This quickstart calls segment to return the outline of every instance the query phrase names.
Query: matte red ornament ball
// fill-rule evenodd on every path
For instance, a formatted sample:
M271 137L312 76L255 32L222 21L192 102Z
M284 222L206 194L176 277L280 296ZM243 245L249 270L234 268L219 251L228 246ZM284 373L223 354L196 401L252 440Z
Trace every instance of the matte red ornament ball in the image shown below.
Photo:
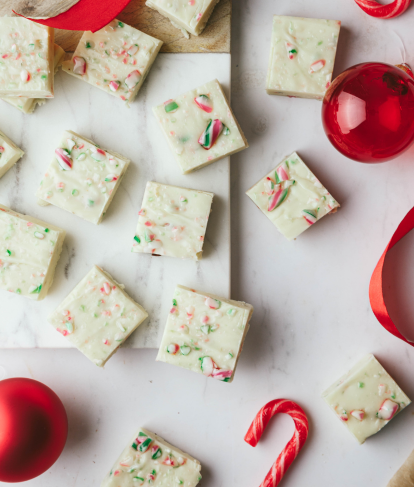
M395 158L408 149L414 142L414 80L409 73L395 66L382 63L362 63L348 69L336 78L327 91L323 102L322 113L323 126L328 138L335 148L347 157L360 162L369 163L375 163L384 162Z
M48 387L42 383L31 379L23 378L13 378L0 381L0 482L21 482L35 478L50 468L59 457L65 445L68 431L68 422L65 409L59 397Z

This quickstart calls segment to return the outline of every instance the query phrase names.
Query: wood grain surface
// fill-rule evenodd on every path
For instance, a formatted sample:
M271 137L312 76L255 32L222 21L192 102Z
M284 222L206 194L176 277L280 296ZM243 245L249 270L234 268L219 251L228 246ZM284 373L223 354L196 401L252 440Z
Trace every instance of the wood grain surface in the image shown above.
M189 40L184 37L180 30L174 27L169 20L156 11L149 8L145 5L145 0L132 0L126 8L118 17L122 21L164 42L161 52L206 52L229 53L231 36L231 0L221 0L215 8L201 36L191 36ZM55 29L55 41L67 52L74 52L82 33L80 32ZM0 0L0 16L11 15L13 7L22 1L20 0Z

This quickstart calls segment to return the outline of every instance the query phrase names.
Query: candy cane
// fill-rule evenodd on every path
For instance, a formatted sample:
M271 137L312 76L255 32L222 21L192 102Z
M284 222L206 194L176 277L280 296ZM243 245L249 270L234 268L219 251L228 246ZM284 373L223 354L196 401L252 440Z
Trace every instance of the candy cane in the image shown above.
M379 4L377 1L373 0L354 0L360 8L369 15L377 18L386 19L397 17L405 12L411 3L411 0L395 0L391 3L386 5Z
M270 402L263 407L256 416L247 433L244 439L247 443L254 447L257 445L267 425L272 417L278 413L285 413L290 415L295 422L296 430L293 436L279 456L262 483L260 487L276 487L280 482L288 469L299 453L306 441L308 434L308 420L302 408L292 401L284 399L278 399Z

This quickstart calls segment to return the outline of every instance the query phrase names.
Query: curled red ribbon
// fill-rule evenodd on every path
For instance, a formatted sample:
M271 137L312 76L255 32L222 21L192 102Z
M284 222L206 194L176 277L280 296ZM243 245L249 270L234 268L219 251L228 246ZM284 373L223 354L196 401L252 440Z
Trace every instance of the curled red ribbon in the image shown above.
M128 5L131 0L80 0L68 10L54 17L46 19L28 19L43 25L56 28L70 30L89 31L96 32L108 24Z
M414 208L412 208L401 222L392 237L376 267L372 275L369 288L369 296L371 307L377 319L386 330L403 341L414 347L414 343L409 341L400 333L390 316L384 299L383 290L383 269L386 256L389 251L408 233L414 228Z

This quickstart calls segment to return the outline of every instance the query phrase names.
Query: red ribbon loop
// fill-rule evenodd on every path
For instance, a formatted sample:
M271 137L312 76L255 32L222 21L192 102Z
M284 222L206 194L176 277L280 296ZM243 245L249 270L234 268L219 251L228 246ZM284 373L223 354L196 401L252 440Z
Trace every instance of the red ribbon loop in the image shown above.
M372 275L369 288L369 296L371 307L377 319L386 330L401 340L414 347L414 343L409 341L400 333L390 316L384 299L383 290L383 271L385 259L389 251L406 235L414 228L414 208L412 208L401 222L392 237L376 267Z

